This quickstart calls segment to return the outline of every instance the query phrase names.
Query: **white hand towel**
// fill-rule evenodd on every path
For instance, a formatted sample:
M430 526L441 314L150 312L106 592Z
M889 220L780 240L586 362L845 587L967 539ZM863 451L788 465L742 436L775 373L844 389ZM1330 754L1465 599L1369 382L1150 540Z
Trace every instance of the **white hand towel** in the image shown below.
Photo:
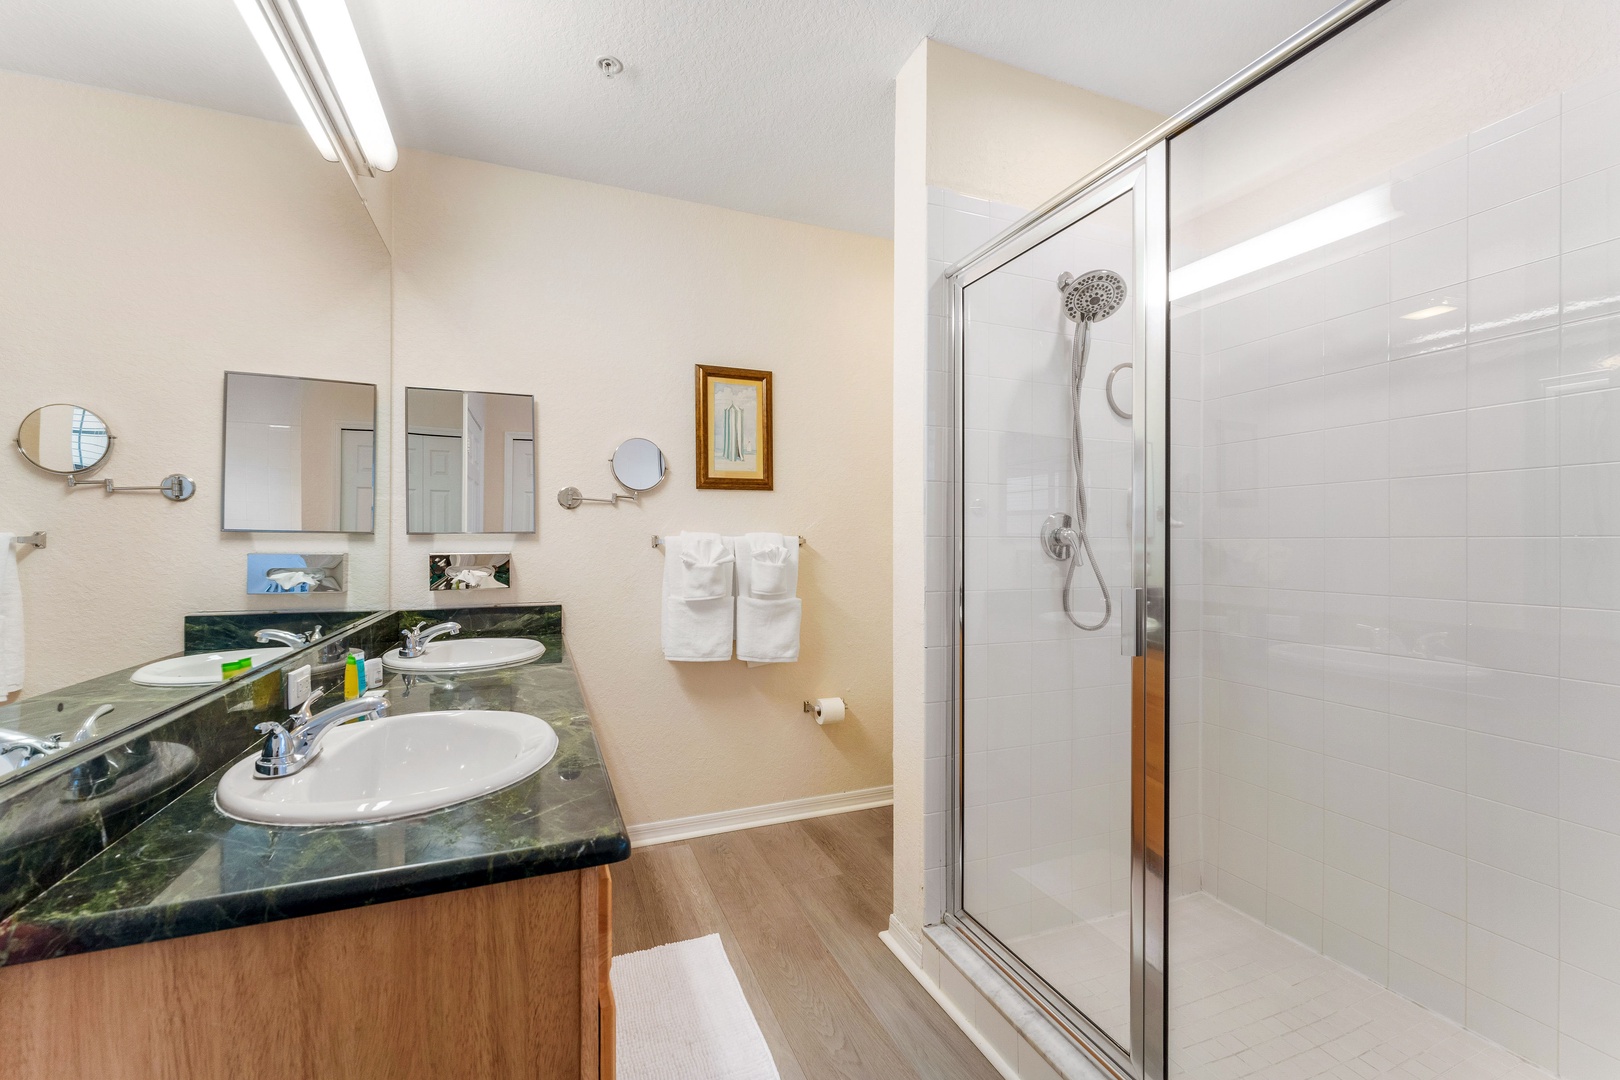
M682 662L724 661L731 659L734 628L734 599L731 593L732 556L726 543L717 534L683 533L666 537L664 572L662 582L662 644L666 660Z
M0 533L0 700L20 690L24 680L24 624L20 577L17 562L17 546L13 543L14 533Z
M737 599L737 658L754 664L797 662L799 651L802 601L796 597L783 599L759 599L740 595Z
M797 537L771 533L750 533L735 541L738 575L737 628L737 657L752 664L795 662L799 656L802 603L796 596L799 552Z

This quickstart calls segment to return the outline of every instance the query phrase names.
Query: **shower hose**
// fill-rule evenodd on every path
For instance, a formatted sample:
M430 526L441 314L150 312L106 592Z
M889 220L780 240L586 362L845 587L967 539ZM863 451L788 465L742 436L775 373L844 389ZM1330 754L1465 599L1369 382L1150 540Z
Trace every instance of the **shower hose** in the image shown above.
M1081 391L1089 353L1090 321L1081 320L1077 322L1072 344L1070 396L1072 427L1071 444L1073 461L1076 529L1068 530L1069 556L1062 595L1064 614L1074 626L1084 631L1096 631L1105 627L1111 618L1112 608L1111 595L1093 551L1089 534L1087 497L1084 479L1084 445L1081 415ZM1100 620L1094 623L1082 622L1073 609L1071 595L1075 572L1082 549L1102 594L1104 607Z

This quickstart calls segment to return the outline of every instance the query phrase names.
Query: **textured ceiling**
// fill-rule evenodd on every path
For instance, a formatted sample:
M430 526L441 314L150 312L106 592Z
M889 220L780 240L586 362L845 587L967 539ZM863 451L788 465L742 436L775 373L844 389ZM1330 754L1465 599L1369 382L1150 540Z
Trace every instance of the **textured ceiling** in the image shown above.
M1161 112L1172 113L1329 8L1331 0L461 0L348 0L397 138L404 145L859 232L888 235L891 216L893 78L923 36ZM292 123L293 116L229 0L6 0L0 7L0 67ZM626 65L623 75L607 80L593 66L599 54L617 55Z

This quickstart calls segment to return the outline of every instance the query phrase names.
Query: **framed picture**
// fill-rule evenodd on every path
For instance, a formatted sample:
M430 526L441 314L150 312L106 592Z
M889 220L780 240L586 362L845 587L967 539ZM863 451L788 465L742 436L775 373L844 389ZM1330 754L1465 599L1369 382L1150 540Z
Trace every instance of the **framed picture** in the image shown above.
M708 489L773 490L772 373L763 371L696 365L696 388L697 488Z

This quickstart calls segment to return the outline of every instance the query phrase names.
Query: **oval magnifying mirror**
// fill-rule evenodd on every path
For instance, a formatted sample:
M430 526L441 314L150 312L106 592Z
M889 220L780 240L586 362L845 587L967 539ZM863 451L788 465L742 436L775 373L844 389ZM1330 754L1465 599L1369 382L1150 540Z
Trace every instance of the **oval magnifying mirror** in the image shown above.
M85 473L101 465L110 453L113 439L105 422L90 410L71 404L50 404L34 410L21 422L16 437L16 445L32 464L49 472L67 475Z
M651 441L643 438L633 438L619 444L612 457L612 468L617 481L626 488L637 493L648 491L660 484L667 474L667 462L659 447Z

